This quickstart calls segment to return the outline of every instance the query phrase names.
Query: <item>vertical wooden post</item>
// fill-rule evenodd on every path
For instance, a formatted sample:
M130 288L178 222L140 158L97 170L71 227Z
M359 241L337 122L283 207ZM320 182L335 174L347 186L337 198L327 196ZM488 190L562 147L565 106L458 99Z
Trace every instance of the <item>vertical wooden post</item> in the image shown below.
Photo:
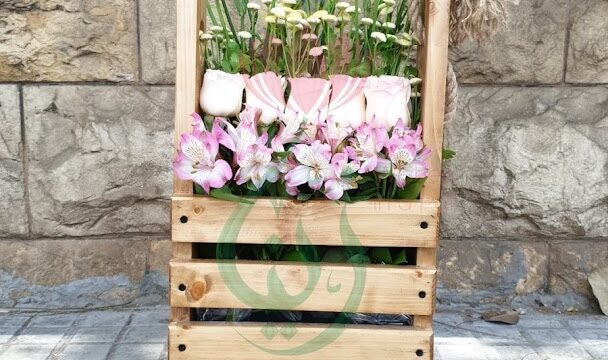
M430 165L430 172L421 193L421 199L428 200L439 200L441 185L441 170L445 97L448 51L450 4L450 0L425 0L425 33L424 46L421 50L424 67L422 71L422 114L423 138L424 142L432 151L429 161ZM417 265L424 266L437 266L437 248L419 248L417 252ZM432 316L414 316L414 326L432 327Z
M179 144L180 134L190 131L192 122L190 114L199 110L199 96L202 79L202 49L199 39L199 30L204 29L203 21L205 12L205 0L177 0L177 53L175 95L175 111L174 142L177 148ZM192 243L180 243L172 242L172 259L192 259ZM193 191L193 185L191 181L184 181L174 177L173 195L191 195ZM171 307L171 321L190 321L190 310L187 308Z

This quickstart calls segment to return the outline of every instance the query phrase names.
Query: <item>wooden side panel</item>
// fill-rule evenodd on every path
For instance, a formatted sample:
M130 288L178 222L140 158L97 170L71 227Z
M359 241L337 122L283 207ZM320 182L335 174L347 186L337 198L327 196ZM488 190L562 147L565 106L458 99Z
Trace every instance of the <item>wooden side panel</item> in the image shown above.
M346 264L240 261L194 260L192 261L171 261L171 302L172 306L207 308L244 308L313 311L351 312L422 315L432 314L432 295L436 270L411 266L380 266L376 265L358 266Z
M177 48L176 81L174 141L176 148L179 144L179 137L181 133L189 131L192 123L188 116L192 113L199 110L198 101L202 77L202 52L198 37L199 28L204 27L202 23L204 18L205 0L176 0L177 10ZM192 255L192 243L174 243L172 245L172 258L177 259L190 259ZM173 194L190 195L193 191L192 181L184 181L174 177L173 188ZM175 321L185 321L190 319L190 310L186 308L171 308L171 319Z
M366 360L373 359L430 360L432 331L407 327L379 326L347 326L343 328L332 328L328 329L328 325L300 324L284 328L290 331L282 330L280 324L276 324L278 332L274 333L269 331L268 324L250 323L172 323L169 328L169 352L172 360L265 360L288 359L311 360ZM313 352L315 347L320 348Z
M399 201L368 201L349 204L326 201L315 201L301 202L290 200L268 199L256 199L254 205L247 205L200 196L198 197L174 197L172 203L172 240L179 242L226 243L231 242L261 244L267 243L270 239L285 244L301 244L306 240L312 244L339 246L350 245L412 247L436 247L439 223L438 218L439 203L435 201L428 202L420 201L405 202ZM356 237L355 241L349 236L345 225L349 225ZM238 233L226 232L226 229L236 229ZM344 211L345 221L340 220Z
M448 55L449 19L450 11L450 0L425 0L425 23L426 31L422 59L424 59L422 93L422 109L423 141L432 151L429 159L430 165L430 172L422 191L421 199L438 200L440 196L441 176L441 159L442 153L446 79Z

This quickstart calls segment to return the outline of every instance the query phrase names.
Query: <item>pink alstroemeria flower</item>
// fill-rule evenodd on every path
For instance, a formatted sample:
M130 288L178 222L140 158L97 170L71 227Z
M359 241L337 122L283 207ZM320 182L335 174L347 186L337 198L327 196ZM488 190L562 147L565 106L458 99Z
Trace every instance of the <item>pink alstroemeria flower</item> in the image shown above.
M261 112L257 108L247 107L244 111L240 113L238 126L234 127L231 123L226 120L222 120L226 126L226 131L232 142L224 145L238 155L245 150L251 145L255 144L258 139L257 126L257 122Z
M279 172L277 164L272 161L272 150L266 146L269 134L265 133L259 137L255 144L249 146L242 152L237 155L237 162L240 167L237 171L235 178L237 185L241 185L251 180L256 188L259 190L266 181L273 183L277 181L279 176Z
M181 135L180 149L173 163L173 167L177 177L183 180L191 180L198 184L209 194L210 188L222 188L232 177L232 171L228 163L224 160L215 158L218 156L219 144L212 134L206 132L198 134L188 134L186 133Z
M291 155L279 161L278 166L279 172L282 174L286 174L298 166L297 162L292 155ZM290 186L287 184L285 184L286 190L287 193L292 196L297 196L299 192L297 186Z
M330 82L326 80L317 78L290 78L291 89L285 112L285 116L294 117L300 120L300 122L304 121L309 122L314 124L318 123L327 117L331 88Z
M272 72L265 72L257 74L246 80L246 105L257 108L261 110L260 122L267 125L275 121L284 111L286 106L282 81L284 79Z
M332 176L332 170L330 165L331 153L330 145L323 144L318 140L309 145L301 144L294 146L293 153L296 159L300 164L286 174L285 178L287 187L296 187L303 184L308 183L309 187L314 190L318 190L322 187L324 180Z
M281 122L279 128L279 130L275 136L271 141L271 145L274 151L279 152L285 152L284 145L290 143L298 142L300 129L301 121L294 117L289 117L282 115L279 118Z
M396 185L400 188L404 188L406 184L406 178L423 178L428 176L429 166L427 160L430 154L430 149L426 148L420 152L416 152L416 144L408 143L401 147L398 147L389 152L389 158L392 164L392 173L396 181Z
M406 126L404 121L400 119L392 130L392 134L389 140L387 148L391 151L397 147L401 146L405 143L410 143L415 145L417 153L424 147L422 139L422 128L419 123L415 131Z
M337 122L335 117L330 114L325 121L319 128L318 135L316 136L321 137L320 141L321 140L329 144L333 153L335 153L340 145L344 140L347 137L353 132L352 128L346 125L346 126Z
M335 153L331 159L332 177L325 182L325 189L324 193L327 198L331 200L338 200L343 196L344 191L354 189L358 187L357 181L359 177L346 177L353 174L359 169L359 163L356 161L352 162L348 162L349 158L347 152Z
M365 120L365 97L363 91L366 82L366 78L356 78L346 75L331 75L330 78L332 88L331 97L329 104L329 116L333 116L338 126L343 127L358 128Z
M355 136L350 146L346 148L351 159L361 161L362 163L358 171L361 174L375 171L386 172L386 161L382 158L379 155L388 142L388 135L385 128L374 128L369 124L365 123L358 128L355 133Z

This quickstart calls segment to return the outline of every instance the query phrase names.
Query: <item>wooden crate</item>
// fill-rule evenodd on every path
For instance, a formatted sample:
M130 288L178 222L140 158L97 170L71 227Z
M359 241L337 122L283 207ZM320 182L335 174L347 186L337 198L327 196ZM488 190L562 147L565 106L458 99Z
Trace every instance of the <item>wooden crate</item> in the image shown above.
M441 164L450 0L425 0L425 46L420 50L419 65L422 75L422 121L424 143L432 150L429 175L419 201L368 201L351 204L323 201L298 202L289 200L257 199L252 206L193 195L191 182L174 179L174 195L172 199L172 259L170 265L170 288L171 322L169 326L169 360L220 359L433 359L432 318L435 298L437 245L439 229ZM296 230L301 224L311 245L345 246L355 239L362 246L415 248L415 265L399 266L284 262L203 260L194 258L193 244L226 242L264 244L271 235L284 244L298 244ZM264 331L268 324L248 322L241 323L193 321L191 308L246 308L308 311L353 312L396 314L406 313L413 316L413 326L387 326L291 323L288 336L273 336ZM177 46L175 142L179 142L179 134L190 130L189 114L199 110L198 102L202 75L202 53L198 38L199 30L204 28L205 0L177 0ZM262 295L267 290L267 275L271 270L278 276L290 295L307 288L309 295L304 300L288 304L263 296L244 299L235 288L244 285L250 290ZM318 282L308 284L308 273L313 266L318 272ZM331 280L342 287L329 293L325 287ZM350 236L343 236L344 223L349 224ZM226 236L226 229L240 229ZM351 294L358 294L358 299L353 304Z

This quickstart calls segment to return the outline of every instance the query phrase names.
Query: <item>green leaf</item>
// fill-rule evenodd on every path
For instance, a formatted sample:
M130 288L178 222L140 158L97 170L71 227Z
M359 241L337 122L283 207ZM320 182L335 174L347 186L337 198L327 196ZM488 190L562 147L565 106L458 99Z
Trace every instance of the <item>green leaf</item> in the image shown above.
M393 265L407 264L407 259L406 250L402 248L393 256Z
M260 190L252 183L254 182L248 181L246 184L247 189L253 192L257 192Z
M424 178L422 179L410 179L406 184L405 189L397 189L396 194L396 198L401 199L406 199L413 200L418 199L424 183L426 179Z
M323 262L336 263L343 263L347 261L348 259L347 252L345 248L331 248L327 250L322 259Z
M391 264L393 263L392 257L389 249L387 248L372 248L371 253L371 258L374 263L378 263Z
M362 254L356 254L349 258L348 261L349 263L358 264L366 264L370 263L370 258Z
M243 198L239 196L232 194L229 187L226 184L226 186L216 189L212 189L209 194L212 197L228 201L239 202L248 204L252 204L255 202L252 200Z
M449 160L453 159L456 155L456 153L454 150L448 149L443 149L442 152L442 159L445 160Z
M303 253L294 247L293 247L286 251L281 258L281 261L291 261L306 262L308 261L304 253Z
M312 196L312 194L310 193L299 193L297 196L297 200L300 201L305 201L309 200Z

